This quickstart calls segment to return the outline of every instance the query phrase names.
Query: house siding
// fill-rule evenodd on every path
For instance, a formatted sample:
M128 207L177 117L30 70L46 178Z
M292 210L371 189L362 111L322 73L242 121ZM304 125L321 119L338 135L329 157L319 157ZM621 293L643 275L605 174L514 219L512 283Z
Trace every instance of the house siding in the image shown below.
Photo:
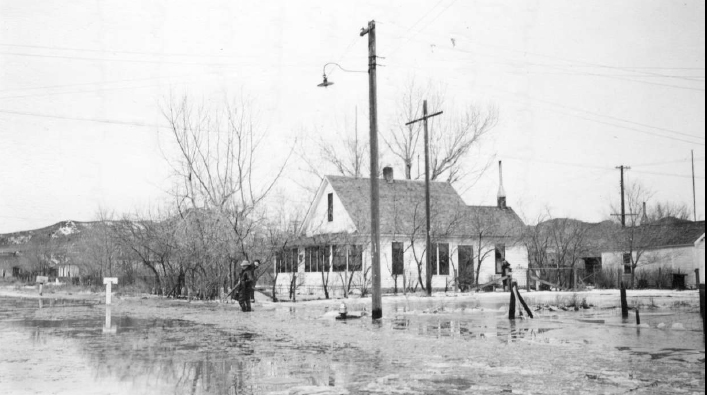
M409 241L404 241L399 238L381 237L381 287L384 292L392 292L396 287L396 278L392 274L392 242L403 242L404 256L404 269L406 282L418 291L423 290L418 281L421 276L424 284L426 278L425 255L424 257L425 244L424 240L415 241L414 250ZM345 284L350 275L354 275L351 290L361 289L357 285L362 282L362 275L370 268L371 260L369 248L364 248L362 259L362 271L350 273L333 271L333 265L330 265L327 286L330 297L342 297ZM449 244L449 275L432 275L432 286L434 291L453 290L459 263L458 249L459 245L472 245L475 241L453 240L439 241ZM323 284L321 272L305 272L304 257L305 247L301 247L297 249L299 255L297 273L298 295L312 295L323 296ZM506 249L506 258L511 264L514 271L522 272L528 268L527 254L522 246L507 244ZM488 254L482 261L479 278L481 284L502 276L495 273L495 258L494 254ZM292 277L290 273L278 273L276 286L280 293L281 297L286 295ZM397 292L403 292L403 276L399 275L397 279ZM416 254L422 265L422 271L418 273ZM368 270L367 277L369 282L368 291L370 292L371 274ZM474 257L478 256L478 251L474 251Z
M690 246L677 246L645 251L641 256L636 271L636 275L643 271L656 271L660 269L670 269L675 273L681 273L686 274L685 284L689 288L694 288L696 284L696 276L694 271L695 265L695 248ZM617 271L623 267L623 252L612 251L602 253L602 266L607 269ZM623 274L623 280L628 283L631 277L631 274ZM634 251L633 257L635 260L636 254Z
M318 194L315 203L312 207L312 211L308 216L308 221L304 224L303 235L310 236L318 234L339 233L345 232L348 233L355 231L356 227L344 207L338 196L329 183L325 180L322 185ZM333 195L333 221L328 221L328 202L327 197L331 192Z

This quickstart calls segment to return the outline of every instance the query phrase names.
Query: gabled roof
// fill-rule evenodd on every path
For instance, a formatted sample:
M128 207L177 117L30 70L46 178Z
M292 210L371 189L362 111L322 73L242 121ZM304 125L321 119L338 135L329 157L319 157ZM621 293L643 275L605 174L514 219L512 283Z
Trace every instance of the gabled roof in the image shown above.
M513 210L487 206L467 206L451 184L446 182L430 182L430 194L431 218L433 233L451 236L463 236L475 234L474 229L480 225L488 227L490 223L513 227L522 227L523 223ZM390 183L383 179L379 179L379 195L380 229L381 234L409 234L416 232L424 234L425 220L425 185L424 181L396 180ZM355 224L359 233L366 233L370 231L370 179L338 176L325 176Z
M651 230L654 235L653 244L657 247L681 246L692 245L705 233L705 221L699 221L695 222L689 221L664 221L656 223L642 226Z

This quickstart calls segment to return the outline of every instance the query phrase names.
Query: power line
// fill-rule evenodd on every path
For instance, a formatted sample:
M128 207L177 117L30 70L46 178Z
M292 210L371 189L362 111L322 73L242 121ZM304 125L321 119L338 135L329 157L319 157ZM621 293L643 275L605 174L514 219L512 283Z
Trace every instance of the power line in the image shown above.
M667 164L680 163L689 162L693 159L689 158L686 158L688 159L679 159L667 161L658 162L644 163L645 164L632 165L635 167L642 167L655 166ZM700 161L705 160L705 156L700 158L696 158L693 160L697 161Z
M45 114L18 111L0 110L1 113L16 115L28 116L45 118L67 120L91 122L103 123L121 125L145 127L156 128L169 128L169 126L126 121L104 119L86 118L78 118L65 116Z
M78 56L49 55L6 52L0 52L0 55L6 55L28 57L33 57L74 60L89 61L114 62L143 63L168 64L185 65L210 66L226 67L227 66L261 66L256 63L249 64L229 63L212 63L190 62L181 62L165 60L126 59L114 58L113 59L105 58L97 58Z
M481 43L464 37L466 42L480 46L497 49L504 51L511 52L520 53L524 55L531 55L560 61L571 64L564 67L575 67L572 63L590 67L626 71L645 75L666 78L670 78L685 79L690 81L694 81L688 76L673 76L647 71L640 71L641 67L633 67L633 68L609 65L578 60L570 59L558 56L538 53L525 50L520 50L494 45ZM697 90L696 88L683 87L665 84L657 84L667 86L678 88ZM585 74L608 77L610 78L613 76L585 72ZM622 78L618 78L621 79L638 82L644 82L650 84L656 84L644 81ZM557 68L562 66L556 66L541 64L537 64L540 66L553 68ZM692 70L704 70L704 68L682 68ZM436 36L440 39L446 41L449 37ZM456 45L452 50L460 50ZM424 29L415 32L419 35ZM652 69L650 66L643 69ZM449 49L444 46L439 48Z
M675 174L671 173L651 172L647 171L634 170L634 172L645 174L670 177L688 178L692 178L692 176L690 175ZM704 179L706 178L704 177L696 176L693 178L705 180Z
M427 11L423 13L423 15L412 25L405 31L405 35L406 34L412 29L416 26L436 8L445 0L439 0L434 6ZM407 40L392 51L390 53L388 56L392 56L399 51L402 46L406 45L414 36L415 35L411 36L407 39Z
M96 85L129 82L142 81L162 79L180 78L204 74L202 73L192 73L178 76L164 76L144 78L129 79L106 81L100 81L80 83L45 86L24 88L8 89L4 90L0 90L0 93L3 93L19 91L40 90L46 90L60 88L64 88L82 86Z
M138 55L161 56L190 57L206 57L229 58L238 57L235 55L213 54L200 54L178 53L151 52L131 51L104 49L75 48L75 47L48 46L36 45L30 45L12 44L0 43L0 46L7 47L23 48L46 49L60 51L71 51L96 53L119 54Z
M618 121L670 132L681 135L689 136L689 138L704 139L687 133L677 132L666 129L638 123L611 116L601 114L581 109L571 107L523 94L524 97L531 101L543 103L577 112L584 113L595 116L613 119ZM647 131L627 126L596 119L586 117L575 114L549 109L551 111L598 123L634 131L654 136L687 143L705 146L705 143L696 142L680 138ZM511 100L520 102L520 100L516 99L517 93L510 92L503 89L481 84L484 86L493 90L499 91L513 96Z

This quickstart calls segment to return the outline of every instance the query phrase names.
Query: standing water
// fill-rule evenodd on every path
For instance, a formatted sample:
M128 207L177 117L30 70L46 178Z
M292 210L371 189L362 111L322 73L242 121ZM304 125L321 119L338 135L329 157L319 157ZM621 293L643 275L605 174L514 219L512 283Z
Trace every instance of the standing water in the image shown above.
M704 337L695 327L700 312L655 311L642 313L642 326L623 321L615 309L582 312L538 311L535 319L507 320L507 305L423 301L416 303L391 302L384 304L385 318L373 323L370 318L342 321L332 319L340 303L299 304L291 308L275 304L263 305L252 314L241 313L232 305L159 301L115 306L66 300L0 298L0 336L4 344L0 356L0 393L119 394L364 394L555 393L560 394L631 393L704 393ZM350 304L349 311L365 309L366 303Z

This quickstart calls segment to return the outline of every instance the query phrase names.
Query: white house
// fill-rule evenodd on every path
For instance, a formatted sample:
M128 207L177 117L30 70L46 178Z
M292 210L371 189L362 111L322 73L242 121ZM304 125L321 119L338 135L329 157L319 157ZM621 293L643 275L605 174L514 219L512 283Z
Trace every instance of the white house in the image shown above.
M370 288L370 180L338 176L325 176L322 181L300 228L300 239L287 253L280 256L275 267L277 286L281 295L294 283L298 293L318 294L325 290L336 297L342 293ZM524 225L515 212L505 204L505 194L501 188L496 206L468 206L450 184L445 182L430 182L432 259L432 286L434 290L452 290L458 284L472 284L477 277L481 284L500 276L502 261L506 260L515 268L527 268L527 254L517 239ZM421 290L425 283L426 274L425 239L425 181L394 180L392 167L384 170L384 178L379 180L381 282L384 291Z
M672 276L676 276L673 282L673 287L678 287L677 282L684 282L684 287L694 289L697 285L697 279L695 269L699 267L700 253L700 243L702 243L702 269L704 265L704 243L705 221L684 221L668 218L656 223L621 230L623 234L616 237L615 247L602 253L602 264L605 269L621 270L626 283L631 274L631 262L637 260L636 277L640 279L643 273L655 273L660 270ZM642 239L636 248L628 248L627 241L630 235L634 235L635 239ZM704 270L700 270L701 282L704 283ZM648 283L651 287L657 285Z

